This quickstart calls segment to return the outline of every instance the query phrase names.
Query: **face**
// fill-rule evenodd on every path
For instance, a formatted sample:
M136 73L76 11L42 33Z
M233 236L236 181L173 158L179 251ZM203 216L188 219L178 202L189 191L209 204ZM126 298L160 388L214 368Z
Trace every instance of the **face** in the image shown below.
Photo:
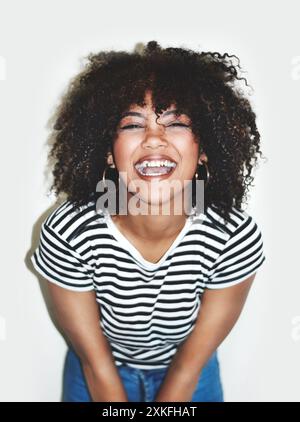
M184 188L194 177L199 159L206 160L205 153L199 158L199 144L191 129L189 116L183 114L178 117L174 114L175 106L171 106L160 115L158 119L152 107L151 98L151 92L148 91L145 96L146 106L142 108L137 105L132 105L119 122L113 146L114 158L114 163L129 193L129 198L133 195L146 205L158 206L167 203L174 203L174 199L181 200Z

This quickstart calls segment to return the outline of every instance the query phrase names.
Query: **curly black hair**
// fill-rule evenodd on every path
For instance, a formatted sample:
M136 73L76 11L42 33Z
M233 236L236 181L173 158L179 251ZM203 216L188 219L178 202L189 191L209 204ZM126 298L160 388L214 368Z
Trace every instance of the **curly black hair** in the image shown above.
M163 48L155 41L151 41L146 44L138 43L133 52L117 51L104 51L86 56L87 62L81 72L72 79L55 112L51 135L52 143L49 157L53 164L53 172L54 180L50 190L57 195L64 193L74 206L79 207L96 197L96 187L107 165L107 153L113 151L113 144L121 114L133 104L144 106L145 91L151 90L154 110L157 115L174 103L178 112L187 114L191 120L191 127L208 159L210 178L205 191L205 210L207 206L214 207L226 220L233 205L241 211L243 202L247 200L247 191L254 179L251 174L260 154L260 136L256 123L256 116L240 85L242 79L248 87L246 79L240 76L240 67L239 60L235 55L221 54L217 52L198 52L185 48Z

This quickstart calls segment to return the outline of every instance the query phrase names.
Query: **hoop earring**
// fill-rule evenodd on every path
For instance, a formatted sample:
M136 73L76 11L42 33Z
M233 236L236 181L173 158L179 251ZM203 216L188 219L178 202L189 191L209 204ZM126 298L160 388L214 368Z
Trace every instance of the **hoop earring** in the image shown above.
M108 168L113 169L115 169L115 167L110 167L112 166L107 165L104 170L102 178L102 181L105 189L109 189L108 188L106 184L106 177L105 179L106 172Z
M205 186L206 188L209 182L210 176L210 175L208 167L206 163L205 162L201 162L203 163L198 165L199 168L199 165L204 165L206 170L206 179ZM195 174L196 179L200 180L202 180L198 178L198 170Z

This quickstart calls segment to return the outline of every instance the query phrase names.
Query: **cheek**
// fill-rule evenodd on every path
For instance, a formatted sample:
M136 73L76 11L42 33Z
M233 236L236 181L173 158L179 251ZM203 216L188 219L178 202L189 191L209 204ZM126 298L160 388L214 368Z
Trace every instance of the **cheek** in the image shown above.
M117 140L114 145L114 151L115 163L118 170L125 170L131 163L132 156L134 149L134 145L133 145L129 142L122 142L122 140Z
M177 145L177 148L180 155L182 159L182 163L186 172L187 171L193 172L196 167L197 167L199 150L199 146L198 142L192 139L191 139L187 141L183 147L183 143Z
M195 135L194 135L190 133L181 136L177 136L173 141L173 145L178 151L181 155L192 155L198 152L199 148L199 143Z

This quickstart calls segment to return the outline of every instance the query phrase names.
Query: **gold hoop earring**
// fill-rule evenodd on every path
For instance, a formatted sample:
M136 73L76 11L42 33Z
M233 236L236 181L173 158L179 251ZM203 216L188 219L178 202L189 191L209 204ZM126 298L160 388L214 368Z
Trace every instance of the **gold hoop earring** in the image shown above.
M108 168L113 169L115 169L117 171L115 168L116 167L114 167L107 165L104 170L102 178L103 185L105 189L109 189L108 188L106 184L106 177L105 179L106 172Z
M206 162L201 162L203 163L198 165L199 168L199 165L204 165L206 170L206 176L205 187L207 186L209 182L210 176L209 170L207 165ZM198 179L198 172L196 172L195 175L196 179L200 180L202 179Z

